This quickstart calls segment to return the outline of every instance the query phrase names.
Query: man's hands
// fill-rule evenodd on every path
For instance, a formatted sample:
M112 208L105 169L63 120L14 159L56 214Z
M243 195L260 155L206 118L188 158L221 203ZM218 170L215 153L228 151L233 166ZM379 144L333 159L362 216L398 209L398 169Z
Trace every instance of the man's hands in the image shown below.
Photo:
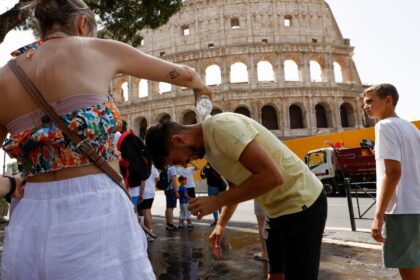
M189 203L189 209L193 215L197 216L198 219L200 219L204 216L212 213L216 211L222 207L224 205L221 205L217 196L212 196L208 197L199 197L192 199Z
M375 215L374 219L371 226L371 237L378 242L382 243L386 240L385 239L382 234L382 230L384 222L384 215Z
M224 227L220 225L217 224L212 232L209 237L209 247L211 250L213 257L217 259L221 257L223 252L222 253L221 245L221 241L223 237L224 231Z

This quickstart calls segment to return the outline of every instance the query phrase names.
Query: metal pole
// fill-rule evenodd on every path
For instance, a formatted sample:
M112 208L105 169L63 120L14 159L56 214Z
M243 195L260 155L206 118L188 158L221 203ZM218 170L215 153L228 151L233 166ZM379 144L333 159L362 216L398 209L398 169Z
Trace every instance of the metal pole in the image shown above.
M352 231L356 231L355 219L354 216L352 200L351 195L350 183L350 179L349 178L345 178L344 181L346 194L349 210L350 219L351 227Z

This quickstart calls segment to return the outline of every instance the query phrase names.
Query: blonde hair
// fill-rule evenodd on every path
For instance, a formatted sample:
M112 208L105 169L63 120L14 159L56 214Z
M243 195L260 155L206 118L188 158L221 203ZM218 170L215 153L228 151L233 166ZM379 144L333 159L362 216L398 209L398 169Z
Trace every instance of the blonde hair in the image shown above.
M41 38L44 39L50 34L59 31L63 32L70 35L76 35L76 30L74 29L73 22L76 17L81 16L87 16L89 23L89 33L96 32L96 22L94 14L83 0L34 0L23 6L22 9L33 9L35 17L38 23Z

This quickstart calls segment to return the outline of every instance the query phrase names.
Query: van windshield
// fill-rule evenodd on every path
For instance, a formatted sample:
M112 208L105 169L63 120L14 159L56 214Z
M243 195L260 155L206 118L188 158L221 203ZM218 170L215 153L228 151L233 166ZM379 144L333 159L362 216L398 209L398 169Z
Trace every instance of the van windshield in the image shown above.
M312 169L326 162L326 155L325 151L317 151L319 152L315 152L308 154L308 166L311 170Z

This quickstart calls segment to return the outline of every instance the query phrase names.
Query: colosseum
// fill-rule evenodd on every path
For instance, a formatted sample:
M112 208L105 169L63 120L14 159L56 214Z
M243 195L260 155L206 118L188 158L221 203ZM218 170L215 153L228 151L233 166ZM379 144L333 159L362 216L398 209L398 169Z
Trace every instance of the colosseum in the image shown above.
M354 48L350 44L350 40L343 37L329 5L323 0L185 0L182 9L172 17L167 24L155 30L142 30L143 41L138 48L146 53L171 61L188 65L196 69L206 83L214 92L214 107L212 114L228 111L242 113L260 122L282 140L358 128L368 125L361 109L362 102L360 94L364 89L352 58ZM114 78L111 88L123 116L136 133L143 138L148 127L166 119L170 119L185 124L192 124L202 120L196 112L192 90L163 83L138 79L130 76L121 75Z

